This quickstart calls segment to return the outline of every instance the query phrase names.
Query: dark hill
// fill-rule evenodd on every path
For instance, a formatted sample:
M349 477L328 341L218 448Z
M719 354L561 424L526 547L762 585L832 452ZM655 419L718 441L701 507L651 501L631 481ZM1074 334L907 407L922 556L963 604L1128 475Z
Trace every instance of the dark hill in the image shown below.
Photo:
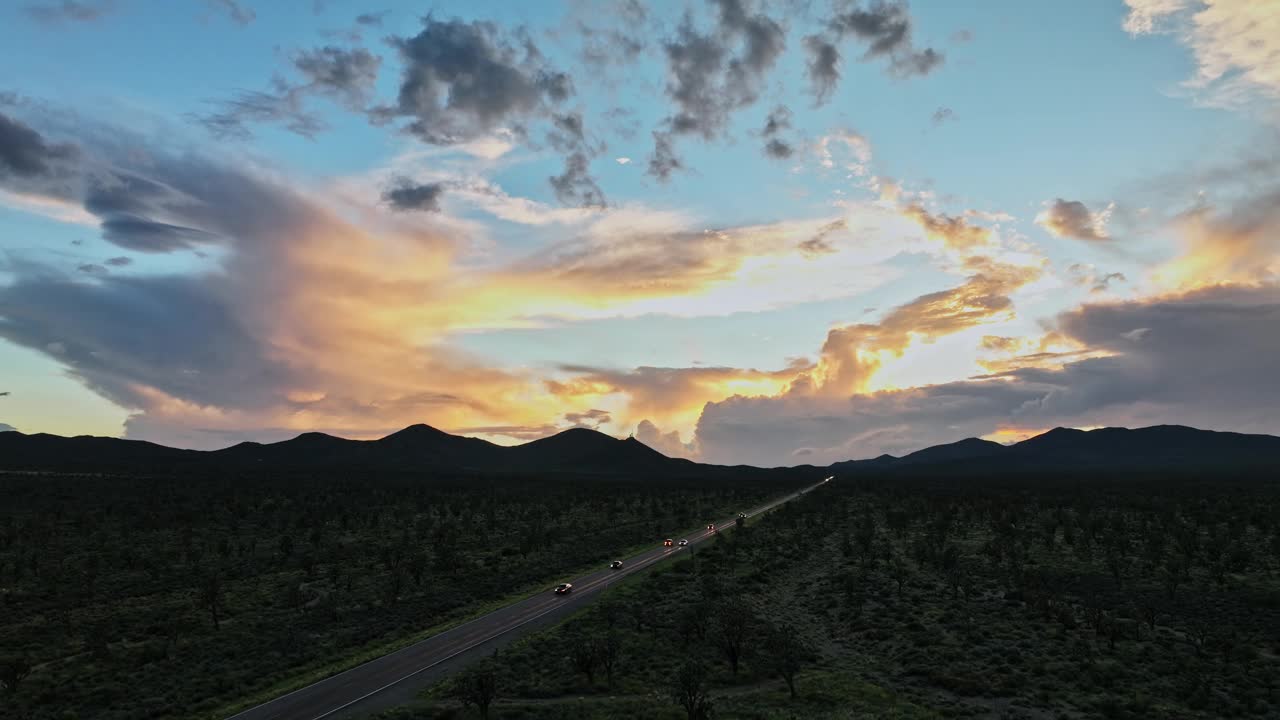
M453 435L420 423L377 440L362 442L311 431L277 443L245 442L217 451L179 450L141 441L85 436L70 438L51 435L27 435L16 432L0 433L0 469L71 469L130 470L188 464L201 467L310 469L319 468L375 468L397 470L469 471L514 473L535 472L582 472L612 474L710 470L713 466L701 466L686 460L669 458L634 439L620 440L594 430L577 428L514 447L501 446L481 439Z
M1088 431L1060 427L1010 446L974 438L923 449L900 458L885 454L874 459L845 461L831 466L834 471L862 473L908 471L914 473L954 473L1117 471L1244 469L1280 468L1280 437L1211 431L1172 425L1163 425L1137 429L1105 428Z
M511 469L530 468L543 469L597 471L651 470L664 468L680 462L667 457L632 438L621 440L594 430L583 428L573 428L551 436L506 449L504 460Z
M17 468L32 468L55 467L93 470L100 467L142 464L165 465L192 460L200 456L199 452L172 448L144 441L92 436L66 437L42 433L28 435L14 431L0 432L0 467Z
M930 447L909 454L896 461L900 464L922 464L986 458L1006 452L1008 448L1002 444L977 438L967 438L958 442Z
M175 467L285 469L378 468L392 470L455 472L637 474L729 476L762 471L755 468L702 465L683 459L669 458L634 439L620 440L594 430L578 428L510 448L483 440L453 435L425 425L415 425L377 440L359 441L312 432L281 442L264 444L249 442L212 452L175 449L143 441L86 436L69 438L44 434L0 433L0 469L120 470L171 469ZM1008 447L974 438L926 448L900 458L889 455L834 463L828 471L847 475L907 472L956 475L1015 472L1131 472L1135 471L1264 470L1280 472L1280 437L1209 431L1168 425L1136 429L1110 428L1088 431L1059 428Z

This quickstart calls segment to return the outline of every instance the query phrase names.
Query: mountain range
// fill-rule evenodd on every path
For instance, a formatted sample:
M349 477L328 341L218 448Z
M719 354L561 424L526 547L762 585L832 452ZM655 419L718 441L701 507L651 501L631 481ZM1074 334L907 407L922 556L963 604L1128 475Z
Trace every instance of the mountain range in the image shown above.
M747 470L745 466L729 468L667 457L631 437L624 441L588 428L576 428L516 446L502 446L481 439L453 435L421 423L376 440L353 440L311 431L277 443L244 442L215 452L178 449L143 441L89 436L67 437L46 434L0 433L0 469L97 470L192 467L239 469L298 469L371 468L402 471L623 474L696 474ZM848 474L927 471L974 472L1082 470L1189 470L1223 468L1280 469L1280 437L1200 430L1184 426L1164 425L1137 429L1107 428L1085 431L1061 427L1008 446L976 438L926 448L901 457L884 455L871 459L837 462L826 469L833 473Z

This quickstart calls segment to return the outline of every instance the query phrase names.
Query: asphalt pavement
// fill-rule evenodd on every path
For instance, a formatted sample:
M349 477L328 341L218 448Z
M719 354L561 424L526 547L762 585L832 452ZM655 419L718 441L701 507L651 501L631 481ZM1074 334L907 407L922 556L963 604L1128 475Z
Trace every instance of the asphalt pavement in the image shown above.
M658 538L654 549L623 559L624 566L617 570L605 568L568 581L574 586L570 595L555 595L553 587L386 655L232 716L229 720L333 720L360 717L407 702L419 692L459 668L519 638L549 626L581 608L613 582L647 568L686 549L679 546L662 547L663 538ZM744 513L749 517L763 513L831 480L827 479ZM693 535L671 536L673 540L688 539L690 548L715 536L715 532L703 529ZM733 526L736 516L715 523L721 529Z

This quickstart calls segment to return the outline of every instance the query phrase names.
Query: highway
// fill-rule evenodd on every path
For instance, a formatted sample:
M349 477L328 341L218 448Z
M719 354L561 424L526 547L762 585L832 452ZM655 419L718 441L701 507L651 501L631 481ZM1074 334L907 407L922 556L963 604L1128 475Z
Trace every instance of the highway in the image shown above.
M360 717L410 701L417 692L471 661L492 653L507 643L555 623L588 603L591 598L619 579L641 571L684 550L680 547L662 548L663 538L655 538L656 548L624 559L623 568L616 570L605 568L571 580L574 592L563 596L554 595L552 588L489 613L428 638L232 716L229 720L316 720ZM832 480L827 479L744 513L749 517L768 511ZM713 537L715 533L704 528L693 535L672 535L672 540L688 539L690 548ZM735 516L716 522L716 528L732 528Z

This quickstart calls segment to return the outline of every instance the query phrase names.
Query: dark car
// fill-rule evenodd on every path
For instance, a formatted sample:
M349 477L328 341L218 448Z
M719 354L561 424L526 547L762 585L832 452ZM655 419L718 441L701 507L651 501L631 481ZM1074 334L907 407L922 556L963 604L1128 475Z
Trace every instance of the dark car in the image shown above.
M610 564L610 568L615 570L623 567L623 562L620 560L615 560Z
M716 532L716 527L714 523L711 523L707 525L707 530L710 532Z
M558 595L562 595L569 594L572 590L573 586L569 583L564 583L557 586L554 591Z

